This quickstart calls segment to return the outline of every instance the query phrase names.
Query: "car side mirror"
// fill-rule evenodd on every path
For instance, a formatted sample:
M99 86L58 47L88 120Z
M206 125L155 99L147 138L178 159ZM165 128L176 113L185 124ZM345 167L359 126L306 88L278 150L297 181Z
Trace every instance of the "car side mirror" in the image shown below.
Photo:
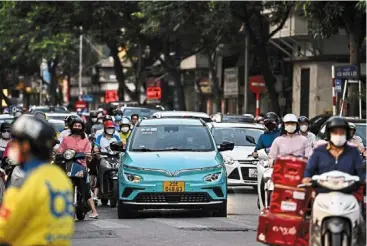
M247 135L246 134L246 139L248 142L253 144L256 145L256 141L255 141L254 137Z
M233 150L234 148L234 143L229 141L223 141L220 145L218 150L222 152L222 151L226 151Z
M121 142L114 142L110 144L110 149L113 151L121 152L125 152L125 150L123 146L123 143Z

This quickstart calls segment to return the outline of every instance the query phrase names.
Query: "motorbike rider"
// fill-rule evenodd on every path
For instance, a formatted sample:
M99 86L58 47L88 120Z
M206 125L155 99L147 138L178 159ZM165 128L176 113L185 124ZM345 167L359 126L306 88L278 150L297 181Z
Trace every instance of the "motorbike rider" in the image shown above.
M65 137L61 143L59 148L57 151L58 154L62 154L66 150L71 149L80 153L84 153L87 157L88 162L91 156L91 145L84 131L85 127L84 121L78 117L73 119L70 124L70 128L71 134ZM98 214L94 203L91 197L90 193L90 189L85 184L85 190L88 202L91 207L93 213L89 217L94 219L98 219ZM86 160L80 160L80 164L87 168Z
M98 112L94 110L92 110L89 115L89 117L87 121L86 122L86 131L87 135L90 135L92 131L92 126L97 123L97 120Z
M137 114L132 114L131 117L131 122L132 128L135 127L136 124L139 120L139 115Z
M123 115L121 110L117 109L113 112L115 127L118 132L120 129L121 122L122 118L122 114Z
M25 175L21 180L12 184L5 192L4 199L0 211L0 243L11 245L71 245L72 236L74 231L73 200L73 188L68 178L63 171L56 166L49 164L52 157L52 151L54 142L55 130L50 124L36 117L21 116L14 124L12 128L12 135L15 137L12 142L9 152L9 157L19 164ZM58 205L56 210L56 200Z
M7 146L11 139L11 124L6 122L3 122L1 126L1 130L0 147L0 161L2 158L4 153Z
M105 115L103 119L103 124L107 121L111 121L113 122L113 118L109 115ZM104 126L103 128L97 131L96 130L95 137L95 138L99 138L97 137L103 134L105 130L104 131ZM115 128L115 134L119 135L118 134L118 132L116 130L115 124L113 123Z
M312 148L314 148L316 144L317 140L315 134L309 131L310 122L308 118L305 116L300 116L298 119L299 126L300 130L300 134L304 136L308 139L308 141Z
M125 117L124 117L121 122L119 135L121 140L125 146L127 143L127 139L129 138L131 131L131 123L129 119Z
M92 137L94 137L97 131L103 129L103 123L104 115L102 113L98 113L97 116L97 122L93 125L91 129L91 133Z
M71 134L70 125L72 121L76 119L80 119L79 116L75 115L69 115L64 119L65 127L66 129L61 132L58 137L58 141L60 142L60 145L65 137L70 135ZM55 148L56 149L60 146L58 145L56 145Z
M104 132L97 137L95 142L96 146L94 148L94 153L106 153L108 152L107 147L109 147L112 142L121 142L121 141L120 137L116 134L115 126L112 120L106 120L104 123ZM95 186L94 193L94 200L97 200L97 198L99 191L99 187L100 185L97 178L97 182ZM100 160L100 155L96 157ZM99 163L97 167L97 171L98 173L98 169Z
M358 136L356 134L356 127L354 123L350 122L349 123L350 132L351 140L350 138L349 142L357 146L361 152L363 155L366 150L363 144L363 143L362 139Z
M260 115L256 117L255 120L256 123L264 125L265 122L263 121L265 120L264 116Z
M269 166L272 167L274 162L278 156L292 155L306 157L308 158L310 153L312 149L308 142L307 138L298 133L299 129L298 120L295 114L288 114L284 116L282 125L281 134L278 138L275 139L271 146L269 154Z
M257 151L261 149L267 149L271 147L274 141L280 134L280 129L278 128L279 122L279 118L277 114L273 112L269 112L265 115L264 120L264 124L267 130L262 134L260 136L253 153L252 152L253 157L257 158L258 156Z

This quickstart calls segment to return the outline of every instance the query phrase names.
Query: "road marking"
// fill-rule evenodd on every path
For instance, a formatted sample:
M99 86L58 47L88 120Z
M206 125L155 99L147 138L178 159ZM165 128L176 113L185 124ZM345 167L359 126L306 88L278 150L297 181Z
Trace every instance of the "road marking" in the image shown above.
M100 228L105 229L127 229L131 228L130 226L126 226L126 225L119 223L115 223L121 220L113 219L109 219L107 220L97 220L90 223L91 224Z
M192 223L184 221L181 219L146 219L146 220L158 223L166 224L166 225L174 227L180 229L197 228L208 228L207 226L199 225L201 224Z

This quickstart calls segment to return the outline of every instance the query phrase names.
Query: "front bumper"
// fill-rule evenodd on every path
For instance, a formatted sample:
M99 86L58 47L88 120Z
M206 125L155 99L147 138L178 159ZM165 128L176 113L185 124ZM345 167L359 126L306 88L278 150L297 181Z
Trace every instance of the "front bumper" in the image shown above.
M236 161L236 163L232 167L227 167L228 174L228 186L256 186L258 183L257 170L257 166L253 164L247 164L246 162L240 161ZM229 168L232 170L228 172Z

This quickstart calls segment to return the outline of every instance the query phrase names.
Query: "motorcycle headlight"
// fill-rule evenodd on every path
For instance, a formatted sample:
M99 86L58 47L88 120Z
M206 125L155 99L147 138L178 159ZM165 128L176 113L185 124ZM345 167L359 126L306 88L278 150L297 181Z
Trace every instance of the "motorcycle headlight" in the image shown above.
M232 165L236 162L230 157L224 157L224 164L227 165Z
M129 182L136 183L140 183L142 181L142 177L137 175L128 173L124 173L126 178Z
M204 179L205 181L209 182L213 182L219 180L221 176L221 172L217 172L219 173L210 174L205 176Z
M76 152L73 150L66 150L63 155L64 159L66 160L70 160L75 156Z

